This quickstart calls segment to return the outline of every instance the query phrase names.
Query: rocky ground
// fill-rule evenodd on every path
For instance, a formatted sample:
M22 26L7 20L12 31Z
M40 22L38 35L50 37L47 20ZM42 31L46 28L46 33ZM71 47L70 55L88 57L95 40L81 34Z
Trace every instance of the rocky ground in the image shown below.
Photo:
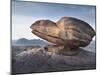
M20 48L13 47L12 55L13 53L12 62L12 73L13 75L17 74L32 73L48 72L66 71L79 70L95 69L96 67L96 62L95 53L84 50L79 48L79 53L73 56L69 56L61 55L45 51L44 48L37 47L35 48L36 47L32 48L34 47L29 47L26 49L22 47ZM13 51L16 50L17 50L17 52Z

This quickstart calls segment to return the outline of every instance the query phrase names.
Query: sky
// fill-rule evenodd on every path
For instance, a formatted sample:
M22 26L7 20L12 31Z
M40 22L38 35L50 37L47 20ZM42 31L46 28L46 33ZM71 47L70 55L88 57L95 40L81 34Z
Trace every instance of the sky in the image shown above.
M95 29L95 6L85 5L81 5L65 4L49 3L32 2L19 1L12 1L12 39L14 40L22 38L33 39L41 39L35 35L31 33L31 29L30 28L31 24L35 22L37 20L44 19L48 19L53 21L56 22L62 17L65 16L74 17L82 20L88 23Z

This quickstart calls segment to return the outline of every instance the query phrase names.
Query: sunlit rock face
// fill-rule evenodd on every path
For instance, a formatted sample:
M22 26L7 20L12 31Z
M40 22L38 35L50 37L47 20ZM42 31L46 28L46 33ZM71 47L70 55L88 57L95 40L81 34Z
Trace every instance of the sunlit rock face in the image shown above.
M49 20L39 20L37 21L31 25L32 33L40 37L41 38L46 40L55 44L64 44L63 40L62 39L61 40L59 36L60 30L57 26L56 23L53 22Z
M84 47L88 45L92 40L93 36L94 38L95 32L91 26L87 23L81 20L71 17L61 17L63 18L59 19L56 23L52 21L48 20L39 20L33 23L30 28L32 29L32 33L38 36L43 39L48 41L57 45L61 45L61 46L63 45L64 46L62 50L61 48L61 52L65 53L69 51L69 55L73 52L70 52L74 50L72 49L76 49L80 47Z

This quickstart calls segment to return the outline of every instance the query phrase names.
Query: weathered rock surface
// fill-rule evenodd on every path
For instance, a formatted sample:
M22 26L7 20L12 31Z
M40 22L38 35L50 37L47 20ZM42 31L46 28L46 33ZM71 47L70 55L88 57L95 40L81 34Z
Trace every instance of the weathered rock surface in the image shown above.
M79 51L77 55L71 56L57 55L59 54L51 53L46 51L42 48L35 48L30 50L24 51L18 54L13 58L12 65L13 65L12 68L12 73L14 74L17 73L15 74L31 73L44 72L48 72L63 71L79 70L95 69L96 68L95 53L89 52L82 49L79 49Z
M62 32L61 32L60 36L64 41L65 39L65 44L67 44L70 48L77 47L84 47L88 45L89 43L90 45L90 41L91 42L93 37L95 34L95 32L91 26L87 23L81 20L71 17L63 17L59 20L58 21L57 23L56 23L59 28L60 28Z
M66 55L72 55L78 53L73 50L78 50L76 49L80 47L84 47L88 45L89 45L92 40L93 36L94 38L95 32L91 26L87 23L81 20L75 18L69 17L62 17L61 19L56 22L58 23L53 22L49 20L39 20L35 22L31 25L32 33L40 37L41 38L57 45L62 45L65 47L61 47L63 48L58 51L58 52L63 54Z
M49 20L39 20L32 24L31 27L33 33L42 38L48 41L59 45L60 44L61 44L71 47L71 48L83 46L87 46L92 40L92 39L95 34L95 32L91 26L87 23L81 20L75 18L69 17L62 17L61 19L56 22L58 23L55 23Z

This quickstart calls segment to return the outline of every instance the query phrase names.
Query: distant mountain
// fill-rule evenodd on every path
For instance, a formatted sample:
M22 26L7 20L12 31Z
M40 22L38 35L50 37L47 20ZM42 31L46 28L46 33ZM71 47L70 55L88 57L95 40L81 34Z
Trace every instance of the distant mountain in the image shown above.
M96 52L96 41L94 40L87 46L82 48L84 49L92 52Z
M38 39L33 39L29 40L25 38L23 38L16 40L12 40L12 45L19 46L33 46L31 45L36 46L44 46L48 44L48 42ZM95 41L92 41L88 46L84 47L81 47L84 49L88 51L95 52L96 52L96 46L94 45L96 45Z
M25 38L23 38L16 40L12 40L12 45L37 45L42 46L47 44L48 43L44 41L39 39L33 39L29 40Z

